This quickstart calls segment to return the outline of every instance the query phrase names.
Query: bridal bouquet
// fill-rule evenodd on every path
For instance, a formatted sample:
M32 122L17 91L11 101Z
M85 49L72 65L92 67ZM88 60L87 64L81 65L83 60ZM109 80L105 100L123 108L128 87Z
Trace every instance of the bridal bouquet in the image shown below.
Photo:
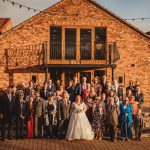
M82 111L82 109L78 109L77 112L77 113L81 113Z

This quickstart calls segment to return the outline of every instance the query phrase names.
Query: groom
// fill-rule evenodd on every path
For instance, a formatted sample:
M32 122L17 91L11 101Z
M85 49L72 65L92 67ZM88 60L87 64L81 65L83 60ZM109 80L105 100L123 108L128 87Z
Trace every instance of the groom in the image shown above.
M69 122L70 110L71 102L69 100L68 94L65 90L62 95L63 95L63 99L59 102L62 103L59 105L63 106L61 108L61 112L63 112L59 114L59 118L61 118L59 125L60 134L60 138L65 138Z

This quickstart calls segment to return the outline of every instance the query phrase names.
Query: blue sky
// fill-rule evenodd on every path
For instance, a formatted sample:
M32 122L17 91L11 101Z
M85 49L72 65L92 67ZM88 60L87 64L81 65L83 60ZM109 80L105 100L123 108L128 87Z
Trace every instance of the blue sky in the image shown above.
M150 17L150 0L94 0L96 1L105 7L118 15L123 18L127 18L146 17ZM14 7L10 4L6 2L5 3L1 0L0 1L0 17L8 17L12 18L13 25L16 25L36 14L32 11L28 11L28 10L23 8L21 9L18 7ZM36 9L44 10L46 8L59 1L60 0L11 0L15 2L16 2L32 7ZM149 20L141 21L142 20L135 21L131 21L129 22L140 29L145 32L150 31L150 18Z

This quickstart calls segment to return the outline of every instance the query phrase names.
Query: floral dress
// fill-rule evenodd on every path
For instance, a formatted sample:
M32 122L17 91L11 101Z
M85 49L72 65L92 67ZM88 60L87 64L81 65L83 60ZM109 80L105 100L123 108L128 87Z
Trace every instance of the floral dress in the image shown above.
M93 117L93 128L95 132L99 131L103 131L104 129L104 124L105 124L104 120L105 112L103 105L104 104L99 104L98 106L96 103L96 106L94 110Z

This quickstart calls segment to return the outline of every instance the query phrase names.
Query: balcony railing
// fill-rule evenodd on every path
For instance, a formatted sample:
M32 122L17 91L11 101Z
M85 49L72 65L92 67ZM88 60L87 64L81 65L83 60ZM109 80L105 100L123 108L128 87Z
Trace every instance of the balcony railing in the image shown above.
M50 44L50 59L59 59L57 60L62 59L62 45L61 41L51 41Z
M65 59L70 59L68 60L72 59L76 59L76 43L74 42L66 42L65 45Z
M64 55L66 60L74 60L78 59L83 60L91 60L92 58L92 51L91 44L80 45L80 58L76 58L77 56L76 57L77 51L77 43L75 42L65 42L64 47ZM62 58L62 42L58 41L51 41L50 44L50 59L53 60L61 60ZM95 45L94 55L94 59L97 60L105 60L106 58L105 44L101 45Z

